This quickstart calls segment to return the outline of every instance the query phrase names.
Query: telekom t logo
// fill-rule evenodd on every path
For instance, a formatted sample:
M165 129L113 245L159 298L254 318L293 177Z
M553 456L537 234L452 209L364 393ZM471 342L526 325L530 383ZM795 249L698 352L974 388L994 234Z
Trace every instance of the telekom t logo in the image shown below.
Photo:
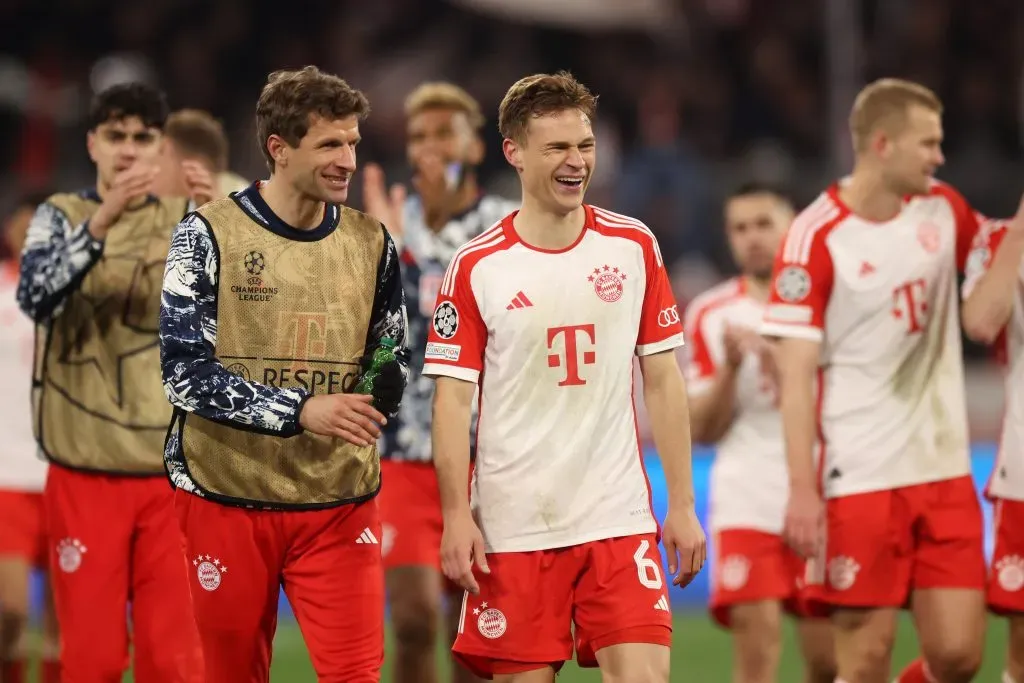
M925 323L925 318L928 308L925 298L926 288L926 282L923 277L900 284L892 291L892 315L898 320L906 320L907 334L911 334L921 332Z
M577 386L586 384L585 380L579 376L579 364L590 365L595 363L596 353L592 350L580 351L577 341L577 332L582 332L589 340L590 345L595 345L595 324L578 325L548 328L547 333L547 347L551 351L554 342L560 335L564 336L564 355L557 353L548 354L548 366L552 368L563 366L563 359L566 370L565 378L557 386Z

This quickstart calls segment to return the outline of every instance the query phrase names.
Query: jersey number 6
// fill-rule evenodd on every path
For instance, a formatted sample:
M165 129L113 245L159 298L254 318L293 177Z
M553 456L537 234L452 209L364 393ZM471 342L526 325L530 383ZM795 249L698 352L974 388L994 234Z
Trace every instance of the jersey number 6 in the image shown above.
M660 589L663 585L659 567L655 561L647 557L646 554L650 547L649 540L643 539L633 556L633 558L636 564L638 577L640 584L647 588L654 590Z

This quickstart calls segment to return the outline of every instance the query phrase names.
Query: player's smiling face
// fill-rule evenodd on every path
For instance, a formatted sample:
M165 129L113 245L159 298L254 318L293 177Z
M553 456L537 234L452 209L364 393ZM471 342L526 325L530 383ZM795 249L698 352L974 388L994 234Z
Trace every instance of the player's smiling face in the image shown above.
M330 203L343 203L347 200L350 180L356 169L356 147L360 141L358 116L352 115L344 118L330 121L314 116L307 132L295 148L285 145L284 158L276 163L275 173L283 173L287 175L293 187L306 196Z
M138 116L129 116L121 119L112 119L98 125L87 137L87 148L92 160L96 165L99 180L102 185L109 187L117 174L130 168L137 163L157 164L161 153L161 131L154 127L146 127Z
M941 148L943 133L941 115L937 112L921 106L912 105L908 108L903 123L888 142L884 154L887 183L897 191L903 194L923 194L928 192L930 183L936 171L945 161Z
M585 192L596 164L596 143L589 118L578 109L566 109L547 115L532 117L528 124L524 142L520 145L507 140L506 156L521 172L524 192L537 200L550 211L557 213L570 213L582 205Z

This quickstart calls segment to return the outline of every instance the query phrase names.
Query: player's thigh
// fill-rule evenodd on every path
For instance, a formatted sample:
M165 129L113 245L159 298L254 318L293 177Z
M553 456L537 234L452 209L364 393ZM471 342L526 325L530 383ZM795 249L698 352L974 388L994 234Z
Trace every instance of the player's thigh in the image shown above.
M934 672L952 670L958 672L975 670L980 664L985 642L986 621L984 594L981 590L970 588L915 589L912 599L912 611L922 653Z
M62 631L62 658L67 667L92 667L107 672L126 669L128 646L127 611L130 569L130 550L137 502L123 478L78 473L54 465L49 471L43 502L46 529L51 542L49 574L54 596L55 608Z
M826 506L827 528L824 583L815 587L815 597L830 606L857 608L899 607L905 604L909 593L913 556L912 520L910 508L895 491L885 490L828 499Z
M726 628L731 627L733 607L768 601L777 603L791 598L795 591L795 580L785 545L778 535L747 529L726 529L714 535L714 567L709 608L715 622Z
M32 569L28 559L22 556L11 554L0 554L0 614L6 619L22 619L27 620L30 606L29 591L30 578Z
M477 676L488 677L496 674L551 670L556 672L573 653L572 613L573 609L573 585L586 560L580 545L570 548L530 552L488 554L489 574L475 574L481 591L476 595L464 593L458 629L453 649L454 657Z
M196 623L203 650L204 666L208 679L244 683L266 680L269 675L271 647L276 624L283 542L277 537L271 513L247 511L241 508L220 505L177 489L173 492L174 507L185 546L185 570Z
M366 539L379 539L381 533L378 506L372 501L315 512L285 513L291 517L288 524L294 531L283 569L284 588L306 642L313 665L321 681L367 681L376 679L383 661L384 631L384 577L380 544Z
M404 566L385 570L385 580L391 626L399 643L433 647L441 614L442 598L442 576L435 568L423 566Z
M1007 645L1008 659L1012 661L1014 665L1013 670L1018 672L1024 669L1024 613L1016 613L1007 616L1008 626L1008 640Z
M595 655L605 648L627 644L641 644L667 646L671 644L672 619L662 559L654 534L643 534L603 540L585 544L588 562L576 585L575 604L576 643L577 659L581 666L593 666L596 662Z
M984 547L984 523L979 499L972 478L968 476L914 487L911 493L919 499L915 503L920 511L912 584L915 589L964 589L985 590L986 574ZM1011 511L1020 521L1024 521L1017 505Z
M137 482L139 505L131 556L132 568L132 616L135 670L140 680L176 681L202 681L202 652L194 614L189 582L192 567L192 557L186 558L186 541L175 514L174 492L165 481L142 481Z
M624 642L603 647L596 651L596 659L601 671L603 683L668 683L670 674L670 646L643 642Z

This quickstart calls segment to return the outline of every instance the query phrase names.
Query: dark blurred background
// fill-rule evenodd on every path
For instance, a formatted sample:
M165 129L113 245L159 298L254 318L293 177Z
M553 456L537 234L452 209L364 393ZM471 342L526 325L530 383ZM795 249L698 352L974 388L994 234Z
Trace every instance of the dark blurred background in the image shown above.
M91 184L92 173L84 144L83 117L91 92L122 80L145 79L166 89L172 107L206 108L224 121L232 138L232 169L250 180L267 174L254 137L253 114L256 98L269 70L312 63L339 74L369 95L373 111L363 130L361 161L380 161L395 181L405 178L401 100L417 83L431 78L456 81L480 99L488 116L489 154L481 173L487 187L516 198L519 185L502 158L494 120L498 101L512 81L531 72L569 68L601 96L598 118L599 164L589 201L644 219L659 236L682 302L731 271L720 233L719 201L732 185L751 177L784 183L804 203L850 166L846 115L860 85L878 76L902 76L935 88L946 104L947 163L940 176L958 186L977 208L996 217L1012 214L1024 183L1024 3L1019 0L483 0L49 0L2 0L0 62L0 208L6 208L19 191L38 185L68 188ZM359 206L358 185L351 196Z

